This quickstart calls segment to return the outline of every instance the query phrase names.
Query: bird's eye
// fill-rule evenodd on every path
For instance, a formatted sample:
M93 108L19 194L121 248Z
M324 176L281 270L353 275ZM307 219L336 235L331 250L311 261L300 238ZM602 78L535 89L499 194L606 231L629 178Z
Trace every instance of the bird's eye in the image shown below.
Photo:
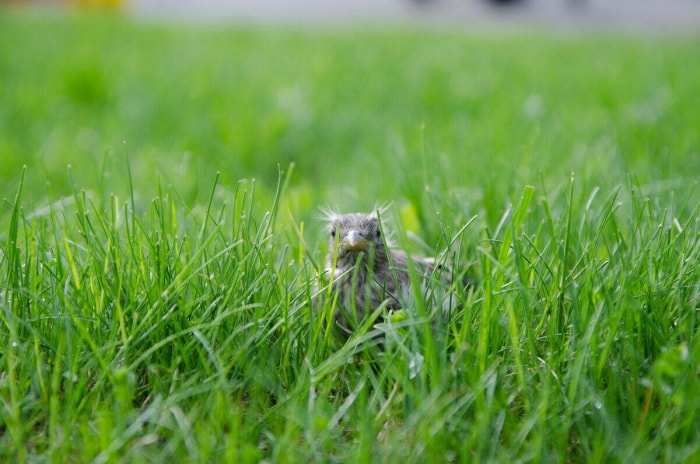
M335 238L336 234L336 230L335 228L331 230L331 237Z
M381 231L382 230L378 229L376 231L376 237L378 240L381 236Z

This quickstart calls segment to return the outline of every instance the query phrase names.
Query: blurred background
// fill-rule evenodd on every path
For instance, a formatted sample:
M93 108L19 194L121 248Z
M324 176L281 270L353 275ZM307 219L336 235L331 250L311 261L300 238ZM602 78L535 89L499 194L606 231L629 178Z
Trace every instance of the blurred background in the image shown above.
M700 27L700 1L694 0L199 0L195 1L185 0L0 0L5 3L72 4L95 7L100 6L122 7L139 14L205 18L274 21L346 21L406 20L426 22L490 23L501 23L529 21L556 27L577 27L582 26L676 30L680 28L694 29Z
M194 18L254 20L261 21L379 21L393 20L465 24L489 22L499 24L528 22L558 27L570 27L574 26L659 29L664 28L676 31L680 28L691 29L698 28L700 24L700 2L696 0L352 0L99 0L0 0L0 3L26 3L50 5L70 4L95 7L100 6L118 7L140 14Z
M353 1L341 0L206 0L195 2L184 0L131 0L129 7L139 12L162 13L164 9L171 14L195 14L204 17L217 17L226 16L261 20L322 20L326 21L371 20L408 20L426 22L481 23L485 21L499 23L529 22L559 27L584 26L636 28L692 28L700 25L700 3L696 0L357 0Z
M39 205L71 194L73 188L93 191L99 205L115 191L121 199L128 197L129 180L145 206L155 193L155 180L174 187L187 204L205 203L218 172L222 200L240 179L257 178L262 207L268 207L281 170L295 169L283 206L298 218L314 220L321 205L336 205L343 210L368 210L378 203L395 202L411 227L431 239L440 233L426 216L438 210L457 223L477 214L488 224L495 225L509 203L516 202L527 183L556 196L574 170L583 197L597 186L609 193L630 175L649 192L668 194L691 187L700 174L699 139L696 104L699 51L700 0L243 0L105 0L37 1L3 0L0 7L0 198L13 198L23 165L28 166L24 201ZM0 211L0 223L10 209Z

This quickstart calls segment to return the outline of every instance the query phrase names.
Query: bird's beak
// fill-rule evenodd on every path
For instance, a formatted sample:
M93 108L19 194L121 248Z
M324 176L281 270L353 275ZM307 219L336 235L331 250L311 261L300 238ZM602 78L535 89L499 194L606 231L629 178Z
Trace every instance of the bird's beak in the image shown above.
M350 230L343 242L344 248L348 251L363 251L367 252L369 248L370 244L359 232L355 230Z

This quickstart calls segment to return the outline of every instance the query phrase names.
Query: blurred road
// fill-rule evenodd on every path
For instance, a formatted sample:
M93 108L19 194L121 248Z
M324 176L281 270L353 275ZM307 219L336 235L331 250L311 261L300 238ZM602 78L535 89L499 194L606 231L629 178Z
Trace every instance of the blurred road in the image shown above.
M352 22L357 23L400 22L433 25L476 25L486 27L504 25L535 25L559 28L603 28L668 32L681 31L700 31L700 0L523 0L510 7L496 7L484 0L284 0L129 0L134 13L151 16L216 20L232 20L256 22L278 22L332 24Z

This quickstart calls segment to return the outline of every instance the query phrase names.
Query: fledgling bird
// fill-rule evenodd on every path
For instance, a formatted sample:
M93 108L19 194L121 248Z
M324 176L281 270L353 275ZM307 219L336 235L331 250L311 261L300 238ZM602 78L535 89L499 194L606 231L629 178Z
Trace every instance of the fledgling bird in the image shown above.
M393 249L384 234L376 213L355 213L342 215L329 212L329 249L326 260L326 277L332 279L332 288L338 294L334 310L334 318L337 326L345 337L351 334L357 324L383 304L389 310L403 309L404 305L414 297L408 269L410 260L423 284L433 278L437 278L447 287L450 283L448 276L443 274L441 266L435 266L434 260L409 256L403 251Z

